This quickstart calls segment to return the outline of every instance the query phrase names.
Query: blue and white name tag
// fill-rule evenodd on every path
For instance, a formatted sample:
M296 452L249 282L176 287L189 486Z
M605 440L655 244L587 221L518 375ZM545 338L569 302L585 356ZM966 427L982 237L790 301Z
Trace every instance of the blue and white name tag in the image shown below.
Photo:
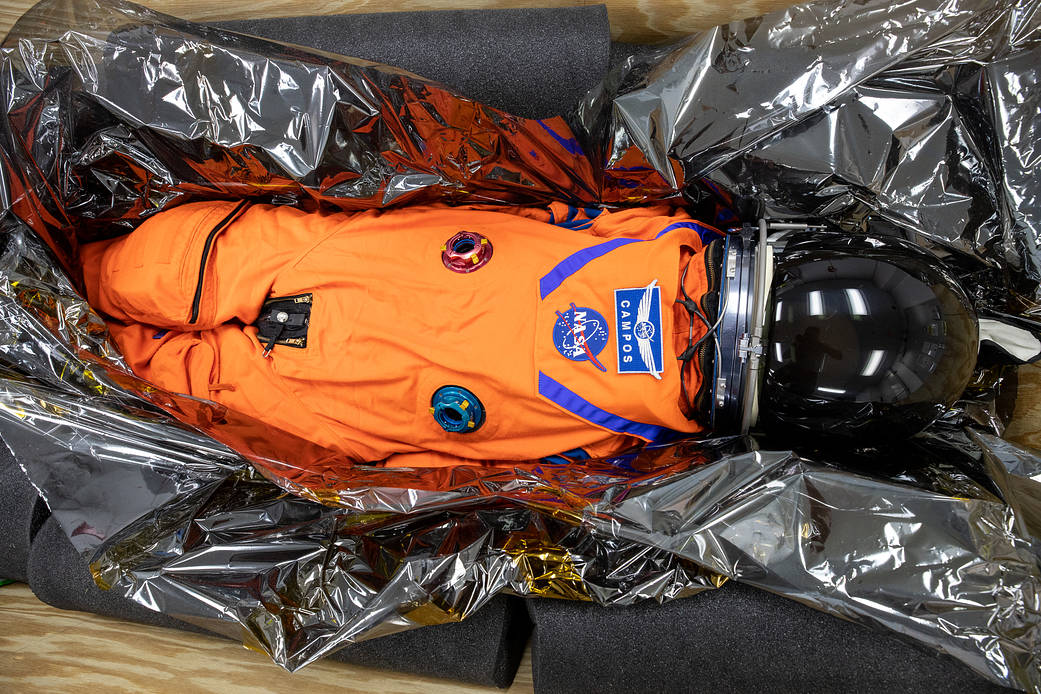
M660 380L664 366L661 296L660 289L655 279L645 288L615 289L616 329L619 373L648 373Z

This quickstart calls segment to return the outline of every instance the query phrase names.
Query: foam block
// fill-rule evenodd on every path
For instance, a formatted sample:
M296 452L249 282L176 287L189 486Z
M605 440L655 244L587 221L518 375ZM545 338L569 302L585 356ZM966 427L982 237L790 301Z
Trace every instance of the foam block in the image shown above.
M498 595L472 616L462 622L421 628L354 644L334 654L333 659L365 666L436 677L449 677L456 680L505 688L514 680L531 628L521 599Z
M208 633L198 627L148 609L127 599L115 591L104 591L96 586L84 561L79 556L55 518L51 516L43 525L34 538L29 554L28 581L32 590L41 601L58 608L83 611L158 626L183 629L201 633Z
M6 446L0 444L0 577L25 582L28 576L28 561L31 535L34 529L34 511L39 522L40 515L46 512L46 508L39 499L37 492L11 456Z
M530 624L520 600L499 596L462 623L426 627L363 642L346 647L333 655L333 659L364 666L501 687L508 686L515 674L530 630ZM104 591L96 586L87 568L53 516L45 522L35 537L29 555L28 579L31 588L40 600L57 608L84 611L145 624L205 633L203 629L149 609L127 599L115 591Z
M601 80L607 68L610 49L610 30L605 6L584 7L463 11L410 12L227 21L216 26L281 42L290 43L395 66L453 87L465 96L523 117L538 118L569 113L583 94Z
M796 692L908 692L941 694L1006 692L1011 691L989 683L950 657L939 655L884 634L825 614L779 596L731 583L717 590L666 603L614 608L566 601L530 600L527 605L535 626L532 648L535 694L598 692Z

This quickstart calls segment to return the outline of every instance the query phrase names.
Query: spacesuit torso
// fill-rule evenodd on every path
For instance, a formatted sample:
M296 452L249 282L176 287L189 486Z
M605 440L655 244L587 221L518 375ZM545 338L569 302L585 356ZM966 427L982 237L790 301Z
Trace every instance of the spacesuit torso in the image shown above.
M638 441L664 440L703 428L685 409L683 388L696 393L702 380L699 367L687 368L677 359L707 328L677 302L680 286L695 300L706 293L708 278L699 253L718 232L668 205L605 213L555 204L548 209L417 207L399 210L320 214L261 204L204 201L159 213L126 237L87 245L82 256L90 304L105 314L114 337L136 374L166 389L216 401L363 462L384 461L396 465L437 465L461 458L484 461L536 459L566 452L595 456L610 454Z

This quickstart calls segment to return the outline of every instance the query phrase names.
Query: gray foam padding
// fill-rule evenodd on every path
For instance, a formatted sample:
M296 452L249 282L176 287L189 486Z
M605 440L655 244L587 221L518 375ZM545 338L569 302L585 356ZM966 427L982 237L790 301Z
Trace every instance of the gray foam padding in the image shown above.
M529 613L535 625L532 647L535 694L635 692L817 692L874 693L908 692L946 694L1006 692L1010 690L989 683L956 661L867 628L835 618L784 598L730 582L722 588L667 603L608 608L582 603L548 600L528 600Z
M28 561L31 535L42 520L40 516L47 511L35 489L15 462L6 446L0 443L0 577L25 582L28 576Z
M499 595L462 623L425 627L351 645L332 655L331 659L371 667L500 687L508 686L515 674L530 630L530 624L520 600ZM113 591L102 591L94 582L87 567L55 519L51 516L34 537L29 557L28 579L31 588L40 600L58 608L83 611L145 624L207 633L198 627L146 608Z
M586 91L598 83L607 70L611 45L609 25L605 6L533 9L429 11L225 21L214 24L225 29L399 67L450 86L465 96L519 116L540 118L569 113Z
M154 611L127 599L115 591L103 591L95 584L83 559L79 556L55 518L50 516L35 535L29 554L28 581L31 589L42 602L63 609L84 611L150 625L181 629L202 633L209 633L195 626Z
M331 658L350 663L428 676L445 677L467 682L504 688L512 682L518 668L531 628L521 600L505 596L497 596L465 621L413 630L355 644L339 651Z

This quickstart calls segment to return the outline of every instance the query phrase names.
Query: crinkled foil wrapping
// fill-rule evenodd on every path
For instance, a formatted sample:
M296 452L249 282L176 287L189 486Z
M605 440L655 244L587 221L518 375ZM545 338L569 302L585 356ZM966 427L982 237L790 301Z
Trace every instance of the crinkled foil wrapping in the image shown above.
M860 1L804 5L704 32L687 41L633 58L607 78L568 119L523 120L460 97L445 88L393 69L220 32L115 1L47 0L20 20L1 48L0 422L8 444L101 584L144 605L243 640L293 670L351 641L464 618L498 592L619 604L681 597L737 579L845 618L893 631L949 654L996 682L1041 692L1037 645L1041 640L1041 455L1004 441L998 401L1003 365L984 361L964 400L921 436L889 449L785 451L753 438L688 441L579 465L465 466L418 470L349 465L335 455L208 402L161 391L129 374L98 317L78 294L77 248L82 241L124 233L160 209L195 199L252 197L284 204L362 208L440 200L455 202L630 204L682 194L695 207L712 200L748 220L758 214L830 220L851 231L884 225L936 251L964 280L981 312L1033 326L1041 277L1041 89L1041 13L1037 2L999 4L970 0Z

